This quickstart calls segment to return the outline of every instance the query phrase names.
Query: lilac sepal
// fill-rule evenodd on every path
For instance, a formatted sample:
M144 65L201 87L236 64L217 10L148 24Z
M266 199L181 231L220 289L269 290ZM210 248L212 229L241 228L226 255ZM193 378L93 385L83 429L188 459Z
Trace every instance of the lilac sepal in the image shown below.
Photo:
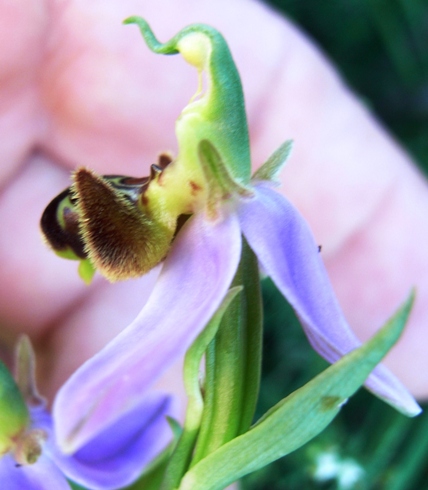
M150 396L147 396L143 402L97 436L71 456L64 455L57 447L53 438L52 420L50 415L45 411L33 415L33 419L36 426L44 429L49 435L49 442L45 447L45 452L49 457L68 478L92 490L111 490L121 488L135 481L140 475L147 464L165 448L172 438L172 431L166 419L167 415L175 415L174 411L171 406L171 397L154 393Z
M241 239L238 221L235 215L230 214L222 220L215 222L208 221L202 212L188 220L178 235L148 301L136 319L107 346L75 372L60 390L55 400L53 410L57 439L61 448L69 453L76 451L119 418L121 414L135 407L146 395L148 389L173 361L183 355L192 342L213 315L227 292L239 262L241 247Z
M43 430L47 438L42 446L42 454L34 464L19 466L10 453L0 457L0 476L1 488L9 490L71 490L66 478L76 482L91 490L112 490L121 488L135 481L146 466L171 440L171 431L165 415L175 415L171 405L171 397L159 394L154 394L146 397L144 402L126 414L71 456L64 455L55 444L53 425L51 416L42 405L30 407L31 429Z
M16 467L16 462L10 454L6 454L0 458L0 488L7 490L70 490L70 487L66 479L61 472L47 456L42 454L35 464Z
M313 348L328 361L332 363L361 344L348 325L337 301L318 251L318 247L306 222L294 207L282 196L265 184L258 184L253 189L256 194L256 198L240 200L239 217L242 231L266 272L289 302L300 319L305 332ZM420 412L420 408L402 384L385 367L377 367L366 381L366 386L378 396L406 414L414 415Z

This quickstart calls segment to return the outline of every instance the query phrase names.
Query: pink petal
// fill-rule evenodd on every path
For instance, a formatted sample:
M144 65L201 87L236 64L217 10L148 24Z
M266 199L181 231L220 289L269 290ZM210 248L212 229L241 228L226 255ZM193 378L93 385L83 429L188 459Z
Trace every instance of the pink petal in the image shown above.
M282 196L263 183L254 187L258 198L241 200L239 212L240 223L244 234L263 267L295 310L300 319L305 332L313 348L327 360L332 363L361 344L348 325L337 301L319 253L318 247L306 222L294 207ZM385 367L378 367L368 379L365 385L377 395L401 411L409 415L414 415L420 412L420 408L402 384Z
M124 413L136 406L144 397L146 391L173 361L183 354L211 317L224 297L232 280L240 259L241 241L239 226L236 216L230 215L221 221L213 223L207 220L201 212L189 220L178 235L164 265L158 280L148 301L136 319L99 353L80 367L70 378L60 390L55 401L53 410L58 444L67 452L74 452L118 419Z

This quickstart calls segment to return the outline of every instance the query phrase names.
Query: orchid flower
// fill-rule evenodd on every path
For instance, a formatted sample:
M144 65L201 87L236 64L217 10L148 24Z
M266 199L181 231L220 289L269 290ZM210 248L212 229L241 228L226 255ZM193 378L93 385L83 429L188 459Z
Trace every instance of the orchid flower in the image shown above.
M3 364L0 364L1 393L0 398L1 407L0 446L0 480L3 488L10 490L70 490L67 478L89 489L117 489L129 484L139 476L144 468L169 442L171 432L165 417L171 410L171 398L164 395L145 396L144 401L123 415L116 423L97 435L72 456L64 455L56 444L52 418L47 410L44 399L38 394L34 380L34 355L28 337L22 337L18 343L17 354L17 371L16 382Z
M50 207L45 220L58 219L58 226L49 241L64 255L76 256L89 271L88 278L96 268L111 281L142 274L163 261L161 273L148 300L135 320L102 350L78 369L59 391L53 410L59 446L68 453L77 451L118 419L124 411L133 409L155 380L175 359L182 356L216 311L229 289L239 264L243 235L258 259L260 265L293 307L312 346L331 364L360 345L345 319L336 299L314 239L304 219L285 197L274 191L275 179L290 150L290 142L283 144L251 178L249 140L241 82L227 45L220 33L205 25L193 25L184 29L166 43L159 43L144 19L133 17L124 22L137 24L149 48L158 54L179 54L199 71L199 90L177 120L176 130L180 153L164 165L153 165L151 176L145 179L134 179L111 176L101 177L85 169L76 170L72 187ZM366 388L407 415L415 415L421 410L410 394L386 368L379 365L367 379Z

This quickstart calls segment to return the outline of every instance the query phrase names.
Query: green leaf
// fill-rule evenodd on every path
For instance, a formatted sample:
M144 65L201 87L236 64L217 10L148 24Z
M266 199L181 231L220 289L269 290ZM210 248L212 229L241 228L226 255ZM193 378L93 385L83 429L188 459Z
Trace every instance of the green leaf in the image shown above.
M179 489L188 490L196 488L206 490L220 490L245 475L263 467L297 449L321 432L333 419L347 400L364 382L370 373L397 341L407 320L414 298L413 293L408 300L377 334L363 346L353 351L302 387L280 402L263 416L248 432L234 439L203 459L184 476Z
M186 417L186 427L199 428L201 414L203 407L203 400L200 388L200 364L203 356L209 344L215 336L225 313L234 299L242 290L242 286L235 286L229 290L222 303L204 330L199 335L186 354L184 365L184 379L186 390L190 400L198 406L195 413L188 410L188 417Z

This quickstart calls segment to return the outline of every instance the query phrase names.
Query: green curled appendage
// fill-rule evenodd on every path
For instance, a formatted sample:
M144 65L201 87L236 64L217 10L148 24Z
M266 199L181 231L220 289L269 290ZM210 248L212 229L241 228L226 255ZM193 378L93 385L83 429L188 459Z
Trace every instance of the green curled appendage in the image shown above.
M197 147L200 141L207 140L216 148L234 178L242 184L249 183L251 169L248 132L241 81L227 44L222 35L212 27L202 24L193 24L183 29L167 43L159 43L145 20L136 16L125 19L124 24L137 24L148 46L153 52L163 54L173 54L180 53L186 61L198 69L200 80L198 91L183 111L177 122L176 129L180 151L177 159L195 172L195 167L199 169L199 164Z

